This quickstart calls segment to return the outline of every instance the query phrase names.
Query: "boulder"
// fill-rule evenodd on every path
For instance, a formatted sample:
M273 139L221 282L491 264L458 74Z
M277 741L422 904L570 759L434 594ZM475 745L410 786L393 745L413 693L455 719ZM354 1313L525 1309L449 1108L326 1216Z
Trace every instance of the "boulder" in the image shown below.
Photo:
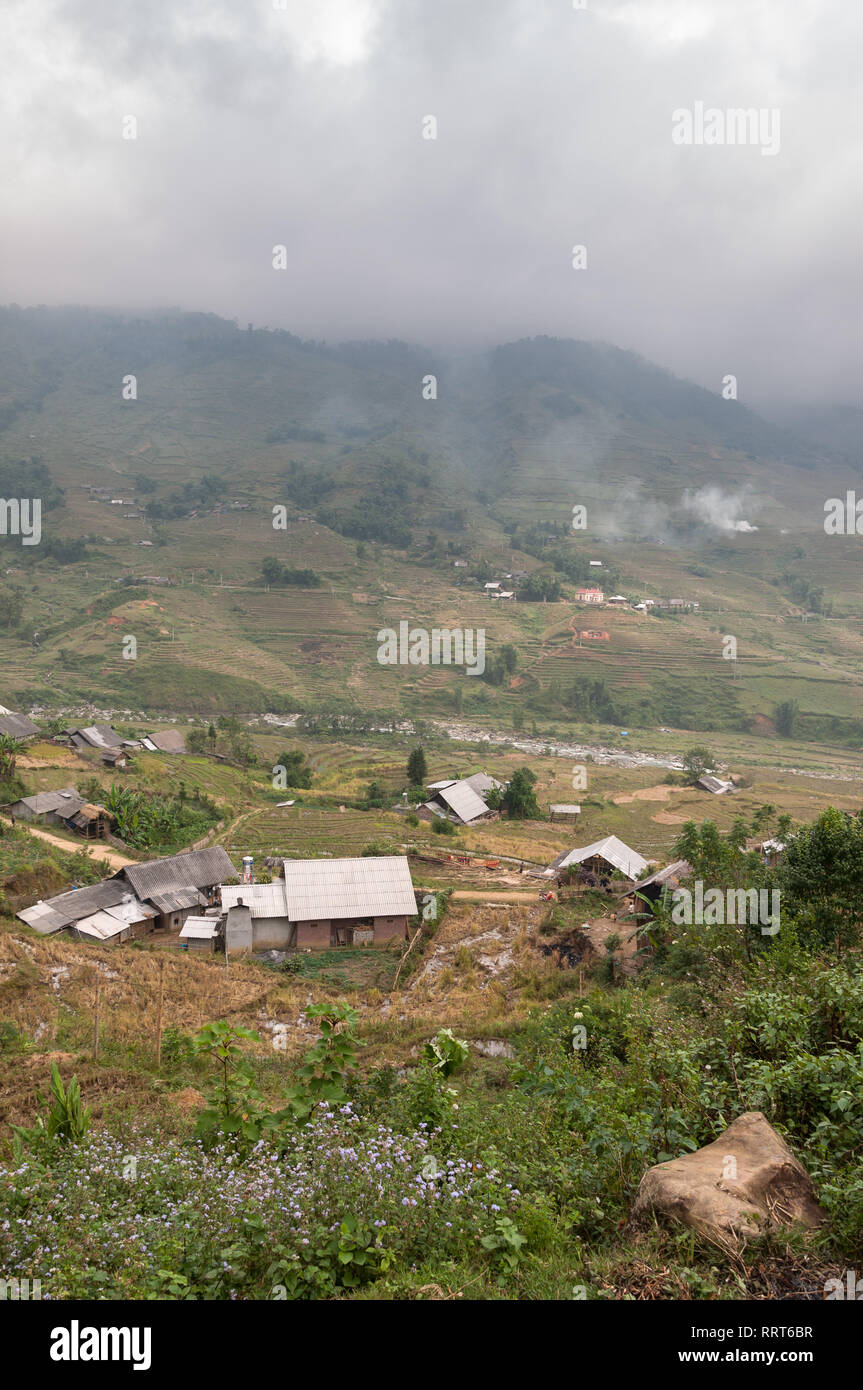
M718 1139L696 1151L652 1167L641 1180L632 1211L633 1219L652 1213L690 1226L724 1245L735 1247L749 1236L796 1223L813 1230L824 1221L809 1174L760 1111L742 1113Z

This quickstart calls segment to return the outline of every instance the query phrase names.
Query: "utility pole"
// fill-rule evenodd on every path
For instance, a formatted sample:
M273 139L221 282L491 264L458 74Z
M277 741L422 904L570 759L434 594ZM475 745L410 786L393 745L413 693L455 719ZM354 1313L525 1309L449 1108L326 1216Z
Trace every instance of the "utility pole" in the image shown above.
M159 1068L161 1063L161 1050L163 1003L164 963L164 956L159 956L159 971L158 994L156 1029L156 1067Z

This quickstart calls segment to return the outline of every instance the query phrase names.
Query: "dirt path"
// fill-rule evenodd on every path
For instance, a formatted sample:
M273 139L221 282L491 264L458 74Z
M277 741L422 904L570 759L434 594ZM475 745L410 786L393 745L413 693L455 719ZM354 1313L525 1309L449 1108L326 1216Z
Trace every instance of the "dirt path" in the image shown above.
M538 894L514 892L488 892L468 890L455 890L451 895L451 901L495 902L525 905L534 905L539 901Z
M54 835L28 824L22 825L20 821L15 824L20 828L25 828L31 834L59 848L67 853L74 853L80 849L88 850L93 857L104 860L115 870L140 861L123 856L117 852L102 847L102 842L82 841L78 844ZM5 824L9 824L8 818L4 817Z

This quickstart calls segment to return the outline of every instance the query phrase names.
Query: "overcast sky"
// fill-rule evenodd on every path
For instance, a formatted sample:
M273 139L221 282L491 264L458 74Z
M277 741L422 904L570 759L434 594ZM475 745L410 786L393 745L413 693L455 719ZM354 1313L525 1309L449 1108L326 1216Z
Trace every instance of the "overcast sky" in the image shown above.
M0 301L201 309L318 338L394 336L437 346L486 344L537 333L605 340L632 349L717 391L726 372L738 376L740 400L757 407L787 400L863 401L860 277L862 125L858 118L863 6L850 0L588 0L584 10L567 0L285 0L81 0L4 0L0 16L0 183ZM763 154L760 144L674 144L672 112L706 107L779 109L779 153ZM286 245L288 270L272 269L272 247ZM572 269L573 245L587 246L587 269ZM123 118L137 118L137 140L123 139ZM423 117L437 119L437 140L423 139Z

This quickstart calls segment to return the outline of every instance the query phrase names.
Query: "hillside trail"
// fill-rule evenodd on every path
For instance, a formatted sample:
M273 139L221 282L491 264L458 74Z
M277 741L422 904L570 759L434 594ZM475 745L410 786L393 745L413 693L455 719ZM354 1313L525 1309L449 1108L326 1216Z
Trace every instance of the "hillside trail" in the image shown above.
M543 639L542 648L532 662L510 681L510 688L518 688L525 675L534 673L536 669L544 661L553 654L557 654L561 651L577 648L579 644L578 637L581 614L576 613L569 620L567 625L573 636L565 647L554 647L550 645L548 639Z
M517 892L454 890L451 895L451 901L520 904L535 906L538 899L538 894L533 894Z
M26 828L29 833L47 842L69 854L75 853L82 849L89 851L92 857L104 860L114 869L121 869L128 865L134 864L140 861L123 856L115 851L101 848L94 854L97 845L101 846L101 842L83 841L79 845L28 824L22 827L20 822L16 822L16 828ZM4 816L3 821L7 824L11 824L8 817Z

